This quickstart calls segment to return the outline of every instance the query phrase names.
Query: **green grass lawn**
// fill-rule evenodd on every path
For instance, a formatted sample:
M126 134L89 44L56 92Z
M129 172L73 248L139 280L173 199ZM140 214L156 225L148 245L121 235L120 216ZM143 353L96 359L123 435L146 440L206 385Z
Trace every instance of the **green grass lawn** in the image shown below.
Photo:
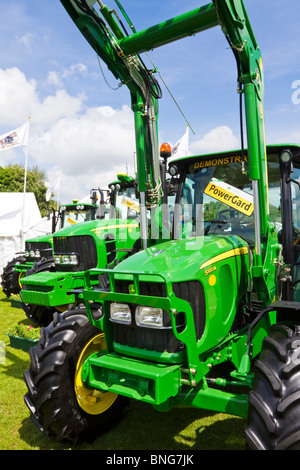
M0 450L62 450L66 449L91 450L168 450L181 451L186 450L194 452L198 450L245 450L244 435L245 420L233 416L205 411L192 408L188 409L174 409L166 413L159 413L149 405L133 401L127 409L123 419L114 429L107 434L100 436L91 444L84 444L72 447L67 443L58 443L46 437L34 426L29 417L29 412L24 402L23 397L26 392L26 387L23 378L23 372L30 366L29 353L11 348L6 334L10 327L20 321L28 321L22 309L11 307L11 303L0 289L0 315L1 319L0 334L0 341L5 342L5 359L0 366Z

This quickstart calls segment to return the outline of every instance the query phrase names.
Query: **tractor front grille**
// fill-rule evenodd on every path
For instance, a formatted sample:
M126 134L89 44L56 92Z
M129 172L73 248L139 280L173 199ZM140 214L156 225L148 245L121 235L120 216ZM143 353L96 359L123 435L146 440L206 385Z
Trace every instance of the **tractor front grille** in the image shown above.
M114 339L116 343L129 346L153 351L175 353L184 349L184 345L174 335L172 329L170 320L168 329L156 329L136 326L134 321L131 325L124 325L113 322ZM197 339L201 338L204 333L206 312L205 307L205 296L202 284L198 281L189 281L187 282L173 283L173 291L176 297L180 298L189 302L192 307ZM166 297L166 287L164 283L144 282L139 282L140 295L144 295L160 297ZM115 291L121 293L130 293L130 285L132 285L132 281L123 281L115 279ZM178 312L179 324L185 325L185 314ZM132 306L133 313L136 306Z
M111 234L106 234L104 238L106 251L107 253L107 265L110 265L115 261L116 257L116 242L114 236Z
M198 281L190 281L184 282L173 283L173 290L176 296L176 297L180 298L189 302L192 307L195 327L196 335L197 340L201 338L203 334L205 326L206 313L206 309L205 296L203 285Z
M96 245L94 240L92 236L86 235L80 235L82 236L58 237L53 237L54 249L54 255L75 254L77 255L79 261L78 265L60 264L56 266L57 271L70 272L76 272L88 270L97 267L97 252Z
M164 283L148 282L139 282L140 294L143 295L162 297L166 297L166 287ZM132 281L120 280L116 279L115 282L115 291L119 293L130 293L130 286L133 284Z
M174 353L183 349L183 345L173 334L171 329L153 329L141 327L137 327L135 324L130 326L113 323L113 327L114 341L119 344L137 348L140 349L145 349L151 351Z

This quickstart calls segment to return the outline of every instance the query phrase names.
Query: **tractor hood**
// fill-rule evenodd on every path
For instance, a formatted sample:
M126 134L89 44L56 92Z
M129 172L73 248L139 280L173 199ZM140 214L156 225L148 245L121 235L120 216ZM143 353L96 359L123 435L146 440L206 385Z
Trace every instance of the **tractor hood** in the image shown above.
M121 230L125 231L130 230L139 230L139 225L137 221L130 219L100 219L87 222L78 223L59 230L53 236L54 238L59 237L67 237L83 235L91 235L95 237L100 237L104 234L108 232L117 233Z
M170 278L173 282L179 282L185 280L191 280L194 276L199 277L199 270L205 271L213 264L221 260L242 254L248 254L248 246L246 242L240 238L235 236L204 236L191 239L184 239L169 241L144 250L125 260L114 269L114 273L125 272L149 274L163 274Z
M54 255L59 257L60 261L57 268L64 264L63 255L67 255L71 253L76 253L80 262L77 266L78 271L90 269L93 267L103 268L106 266L110 268L113 264L119 262L133 250L135 244L140 238L139 225L137 221L133 219L103 219L86 222L83 222L66 228L56 232L53 237ZM66 267L62 266L64 272Z
M41 235L27 239L26 240L25 242L29 243L38 242L52 242L53 235L52 233L50 234Z

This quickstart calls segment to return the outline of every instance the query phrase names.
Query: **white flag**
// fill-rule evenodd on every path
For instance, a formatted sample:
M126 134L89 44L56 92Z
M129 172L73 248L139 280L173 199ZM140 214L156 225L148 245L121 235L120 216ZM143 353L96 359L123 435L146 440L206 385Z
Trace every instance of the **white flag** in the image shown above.
M189 149L188 151L189 141L189 128L187 125L185 134L178 141L172 148L171 152L171 156L182 157L189 155Z
M23 145L28 145L29 133L29 124L28 122L22 126L18 127L17 129L13 130L8 133L1 136L0 137L0 151L2 151L15 147Z
M53 181L50 182L48 188L46 192L46 201L49 201L51 197L51 194L59 190L60 182L60 175L58 175L57 180Z

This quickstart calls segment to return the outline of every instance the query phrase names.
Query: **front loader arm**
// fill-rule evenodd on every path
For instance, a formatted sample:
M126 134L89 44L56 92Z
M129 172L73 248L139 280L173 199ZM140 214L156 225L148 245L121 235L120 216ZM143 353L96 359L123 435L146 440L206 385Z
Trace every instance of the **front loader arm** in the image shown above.
M252 181L255 222L255 247L251 273L256 292L265 305L269 304L278 295L275 289L276 283L276 262L280 257L280 247L274 226L270 224L269 211L267 160L265 137L264 110L264 86L263 67L261 53L255 38L243 1L227 0L213 0L217 10L218 20L234 54L238 65L238 72L239 92L244 94L247 136L248 160L248 169L249 177Z
M111 31L105 22L94 8L95 1L87 0L60 0L65 9L80 31L92 47L105 63L116 79L120 79L124 84L125 82L130 89L131 85L126 67L118 52L121 52L115 39L115 35ZM125 35L121 32L117 33L119 38Z
M115 77L120 79L129 89L135 118L138 187L141 197L141 207L159 203L161 195L157 130L158 99L158 86L153 78L153 74L146 69L139 56L141 53L194 34L215 26L220 25L231 47L237 62L238 68L239 91L244 94L247 137L249 176L253 183L256 236L255 265L263 266L266 247L262 245L262 238L268 236L269 226L268 185L266 167L266 152L263 103L264 89L262 58L244 4L242 0L214 0L208 4L138 32L129 22L130 35L124 31L114 19L114 11L109 9L98 0L99 12L94 9L95 0L60 0L63 5L79 29L97 53L105 62ZM141 232L142 240L147 238L145 210ZM122 7L120 8L127 22L129 20Z
M161 181L157 131L158 99L160 95L160 88L152 72L147 69L138 54L126 55L120 46L119 41L125 38L125 34L115 20L112 12L99 1L100 12L94 8L95 0L60 0L62 4L80 31L98 55L106 64L115 77L128 87L131 98L131 104L134 114L136 145L136 153L138 180L138 189L141 199L141 237L145 248L147 244L148 230L146 212L148 207L159 204L161 196Z
M240 88L239 91L244 93L248 148L248 165L249 177L253 182L253 186L255 213L258 220L256 224L257 234L257 252L261 252L260 241L261 235L266 235L268 230L267 224L269 211L268 202L268 186L266 164L266 153L263 98L264 98L264 86L263 67L261 53L253 32L246 10L242 1L226 0L214 0L220 25L232 49L238 65L238 79Z
M114 16L114 10L110 10L99 0L60 0L62 4L80 31L92 47L105 63L114 76L127 86L130 92L132 109L134 113L138 190L140 195L141 217L141 236L144 249L147 245L148 230L146 209L161 204L162 190L158 145L157 126L159 87L152 73L146 69L139 55L140 53L211 27L218 25L215 7L212 3L137 33L130 22L130 31L134 31L129 36L122 25L117 23ZM129 19L119 1L117 3L128 23ZM97 2L99 7L98 12L94 7Z

